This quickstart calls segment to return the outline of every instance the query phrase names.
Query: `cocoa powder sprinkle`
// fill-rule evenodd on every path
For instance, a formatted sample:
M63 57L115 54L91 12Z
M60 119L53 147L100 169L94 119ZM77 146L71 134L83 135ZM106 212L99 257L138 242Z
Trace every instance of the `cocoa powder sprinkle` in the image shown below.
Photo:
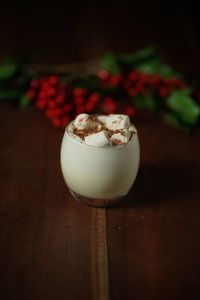
M110 139L112 136L112 135L120 133L121 135L125 136L125 131L124 133L123 129L113 130L111 130L105 127L105 125L96 117L101 116L100 114L96 114L94 115L89 115L88 118L90 120L95 123L95 122L99 124L101 126L96 126L96 128L86 129L79 129L75 127L73 129L73 134L79 137L83 140L85 140L86 137L92 134L94 134L98 133L102 131L106 131L107 134ZM137 133L134 131L129 133L131 133L131 136L135 135Z
M124 136L125 136L125 132L124 134L123 130L109 130L104 127L100 128L90 129L80 129L74 128L73 133L74 134L78 136L82 139L84 140L85 138L86 137L92 134L95 134L101 131L106 131L108 135L109 138L111 138L113 134L115 134L119 133L123 135Z

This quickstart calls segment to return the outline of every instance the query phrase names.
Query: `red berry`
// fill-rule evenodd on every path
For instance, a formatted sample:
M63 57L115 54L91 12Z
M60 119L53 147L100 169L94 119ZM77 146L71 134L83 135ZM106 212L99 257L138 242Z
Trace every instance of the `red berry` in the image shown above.
M72 104L70 103L68 103L63 106L63 111L67 113L71 112L73 107L72 108Z
M159 93L161 97L165 97L169 95L169 89L164 87L163 87L159 89Z
M131 71L128 75L128 79L133 82L137 81L139 78L139 73L136 71Z
M58 104L62 104L64 101L64 97L60 95L59 95L55 97L55 103Z
M84 104L85 100L85 98L81 96L76 97L74 99L74 103L78 105L80 105Z
M138 94L138 90L135 88L129 88L128 91L129 96L134 97Z
M85 111L90 112L92 112L94 110L95 106L95 104L89 101L85 104Z
M142 83L138 83L135 85L135 89L139 92L140 92L144 89L144 85Z
M78 105L76 108L76 113L79 114L86 112L85 111L85 106L81 105Z
M56 127L60 127L61 123L61 120L58 118L56 117L51 120L53 125Z
M65 128L71 121L71 120L72 119L67 116L63 116L61 119L61 128Z
M30 82L30 84L31 88L36 89L39 87L39 80L37 79L32 79Z
M96 105L97 101L98 103L101 97L99 93L97 92L93 92L95 93L91 93L91 95L89 97L88 101L92 103L95 103Z
M110 97L106 97L104 100L105 107L104 108L105 112L110 114L115 113L116 113L117 108L117 104L115 103L114 99Z
M48 95L49 96L51 97L54 96L56 92L55 88L49 87L49 89L48 87L46 91Z
M110 97L106 97L105 99L104 97L104 103L107 105L114 103L114 99Z
M135 109L131 106L130 106L126 108L124 113L129 116L131 117L135 115Z
M55 115L54 114L54 110L52 109L47 109L45 112L45 116L49 118L53 118Z
M92 112L95 108L96 107L98 102L99 102L100 98L101 97L99 93L95 92L93 93L92 93L88 99L87 103L85 105L85 110L88 112Z
M83 88L75 88L73 92L74 96L78 97L81 96L86 96L87 92L87 89Z
M144 82L145 84L149 76L147 73L140 73L139 75L139 79L140 83L144 84Z
M55 116L59 116L62 115L63 112L61 108L55 108L54 110L54 114Z
M100 70L98 73L98 77L103 80L105 80L109 78L109 76L110 76L108 71L104 70Z
M48 81L46 80L44 80L41 85L41 88L44 90L48 90L50 86L49 85Z
M157 87L161 80L161 77L158 75L153 75L149 77L148 82L151 86L156 87Z
M115 103L110 104L112 103L110 103L107 107L107 113L112 114L116 113L117 108L117 104Z
M48 79L48 81L50 85L54 85L58 83L58 77L53 75L54 76L50 76Z
M46 91L41 90L40 92L39 90L39 95L38 93L39 98L46 98L47 96L47 95Z
M32 100L33 99L35 98L36 94L37 93L33 90L28 90L26 94L27 97Z
M117 73L117 74L111 76L109 80L109 85L113 87L119 86L121 84L123 77L121 73Z
M49 100L47 104L48 108L55 108L56 106L56 105L55 101L51 100Z
M46 101L41 99L40 101L40 99L36 102L36 106L40 109L42 109L46 107Z

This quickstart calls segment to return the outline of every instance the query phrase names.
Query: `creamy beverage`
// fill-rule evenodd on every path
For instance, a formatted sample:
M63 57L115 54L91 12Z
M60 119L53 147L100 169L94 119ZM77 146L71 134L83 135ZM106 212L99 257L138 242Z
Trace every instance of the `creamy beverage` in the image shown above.
M64 133L61 149L61 167L65 181L71 192L77 199L87 204L97 206L108 206L112 205L122 197L127 194L135 180L137 174L139 163L139 144L137 131L135 127L131 124L128 116L116 114L110 115L97 115L79 114L74 121L69 124Z

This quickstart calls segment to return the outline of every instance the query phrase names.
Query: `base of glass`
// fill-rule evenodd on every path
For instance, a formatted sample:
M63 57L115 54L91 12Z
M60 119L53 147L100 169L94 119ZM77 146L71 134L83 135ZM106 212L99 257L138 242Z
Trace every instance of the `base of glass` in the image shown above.
M86 205L100 208L107 207L111 207L117 205L123 197L118 197L106 200L107 199L95 199L83 196L80 195L76 193L71 190L69 190L71 194L72 194L75 199L82 203Z

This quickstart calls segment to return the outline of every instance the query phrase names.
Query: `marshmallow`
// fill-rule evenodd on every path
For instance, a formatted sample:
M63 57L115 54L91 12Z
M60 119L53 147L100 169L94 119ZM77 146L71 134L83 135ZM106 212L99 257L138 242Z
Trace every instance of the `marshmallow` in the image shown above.
M106 125L106 124L108 117L108 116L103 115L101 116L97 116L97 119L102 123L104 124L102 125Z
M128 116L127 115L119 114L110 114L108 118L106 123L106 127L110 130L118 130L128 128L130 125L130 120Z
M104 146L111 145L111 143L107 136L107 135L106 131L100 131L100 132L93 134L90 135L85 138L85 142L86 144L98 147L102 147Z
M98 147L117 145L124 144L128 143L132 135L137 133L136 128L131 124L128 116L123 114L118 114L102 115L98 116L94 115L90 115L83 113L76 117L69 132L70 135L79 142L82 142L86 144ZM76 128L79 131L75 131Z
M117 133L112 135L111 137L111 141L115 144L124 144L128 142L131 136L131 133L127 131L123 131L122 133Z
M132 133L136 133L137 132L135 127L132 125L130 125L128 129L128 131Z
M79 114L74 121L74 126L78 129L89 129L96 128L97 124L98 126L97 122L96 122L91 119L90 119L88 114L82 113L83 114Z

